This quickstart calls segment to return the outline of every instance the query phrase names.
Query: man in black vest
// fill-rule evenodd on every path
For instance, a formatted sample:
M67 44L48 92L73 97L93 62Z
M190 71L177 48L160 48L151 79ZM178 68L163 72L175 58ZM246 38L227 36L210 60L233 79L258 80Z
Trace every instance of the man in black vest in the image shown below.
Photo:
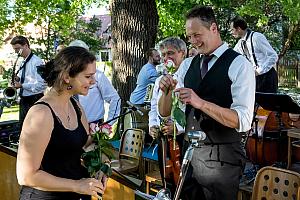
M235 45L234 50L243 55L251 62L255 70L256 76L256 92L276 93L278 88L278 78L277 73L275 69L278 58L277 54L268 41L265 36L261 33L252 31L248 28L247 23L243 18L239 17L235 17L232 21L231 26L231 32L234 38L240 38L237 44Z
M237 199L237 195L239 186L239 179L243 169L245 156L240 144L241 138L241 133L249 130L252 122L255 93L255 74L250 62L246 58L229 48L227 44L222 42L214 13L211 7L201 6L203 7L196 7L189 11L186 16L186 31L189 41L198 50L199 55L184 60L179 69L174 76L165 75L160 82L160 89L164 91L158 104L161 117L170 115L171 109L171 92L165 93L174 89L178 85L184 84L184 87L175 89L175 93L177 93L180 100L186 104L186 115L187 125L185 129L186 133L193 131L202 130L205 134L205 138L199 142L200 148L195 148L189 170L184 185L181 195L183 199L228 200ZM189 144L187 135L185 138L185 144Z
M12 39L11 44L16 53L20 53L21 52L20 56L24 58L24 60L17 71L13 72L17 75L18 79L16 79L14 83L14 88L19 89L20 100L19 107L20 105L19 117L20 125L22 126L25 117L28 111L33 104L43 96L43 93L46 87L46 85L44 81L41 77L37 72L37 66L43 65L45 63L40 58L32 53L29 43L28 39L23 36L17 36Z

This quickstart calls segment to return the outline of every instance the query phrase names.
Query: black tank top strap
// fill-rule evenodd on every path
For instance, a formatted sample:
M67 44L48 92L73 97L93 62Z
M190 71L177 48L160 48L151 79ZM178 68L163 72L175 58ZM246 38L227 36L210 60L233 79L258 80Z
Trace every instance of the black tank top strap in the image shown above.
M75 100L72 96L70 99L73 106L75 110L77 115L78 121L80 121L82 113L77 101L78 100Z
M45 105L50 109L54 120L54 124L58 123L61 124L62 124L62 121L60 119L55 113L52 108L48 103L43 101L38 101L40 102L37 102L33 105L37 105L40 104Z
M39 102L34 103L34 105L43 104L41 105L46 105L46 106L50 108L48 109L50 109L52 114L54 118L57 118L56 115L53 110L51 106L47 103L43 101L39 101Z

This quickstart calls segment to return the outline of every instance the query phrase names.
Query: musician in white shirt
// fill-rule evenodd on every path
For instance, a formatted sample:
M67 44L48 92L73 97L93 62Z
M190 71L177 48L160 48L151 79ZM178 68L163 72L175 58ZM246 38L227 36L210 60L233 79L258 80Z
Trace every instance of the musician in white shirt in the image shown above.
M158 109L157 105L159 100L162 95L162 92L159 87L159 83L163 75L156 79L151 100L151 109L149 112L149 133L154 139L161 139L161 136L159 136L159 130L164 135L168 135L172 137L174 132L174 128L177 135L176 140L180 150L180 158L177 158L181 161L183 157L182 147L183 145L184 128L177 123L176 123L174 127L174 121L170 116L162 118L158 113ZM180 65L185 58L187 53L187 49L186 44L183 40L177 37L169 37L159 42L158 47L162 58L165 65L169 62L173 63L173 66L176 72ZM164 157L165 147L162 141L160 140L158 142L158 157L159 165L161 176L163 180L164 186L167 186L171 191L175 191L176 187L176 180L168 177L168 176L163 169L166 167L163 163L166 158ZM180 174L172 174L173 177ZM175 170L171 173L176 173Z
M22 127L22 125L25 117L28 111L33 104L43 96L43 93L46 88L46 84L37 71L37 67L44 64L43 60L36 55L33 54L30 48L29 42L27 38L23 36L17 36L12 39L11 44L16 53L21 52L20 56L24 58L24 60L17 71L15 72L19 79L14 82L14 88L19 89L20 101L19 106L20 104L19 120Z
M104 74L104 73L97 69L96 71L95 78L96 83L91 86L89 90L89 92L87 96L79 95L79 100L84 109L89 123L92 122L103 122L104 118L105 111L104 106L104 102L105 102L109 103L108 120L112 119L116 117L120 114L120 104L121 104L119 95L108 79ZM112 124L111 125L116 121L114 119L113 121L108 124Z
M170 37L163 40L158 44L160 53L164 63L168 60L172 60L174 62L176 70L176 72L182 62L185 58L186 57L187 49L185 42L179 38L174 37ZM158 110L157 106L158 100L159 100L161 95L161 91L159 89L159 83L162 76L161 76L156 79L155 83L151 100L151 109L149 112L149 134L154 138L158 137L157 136L157 130L160 125L160 119L158 115ZM173 133L173 123L169 123L169 124L162 127L163 132L167 135ZM178 124L176 124L178 134L182 133L185 130Z
M243 18L239 17L235 17L232 21L231 26L231 32L234 38L240 38L236 45L235 44L234 50L243 55L251 62L255 70L256 78L256 91L261 92L276 93L278 88L278 78L277 73L275 69L278 58L277 54L270 44L266 38L262 33L251 31L248 27L246 22Z

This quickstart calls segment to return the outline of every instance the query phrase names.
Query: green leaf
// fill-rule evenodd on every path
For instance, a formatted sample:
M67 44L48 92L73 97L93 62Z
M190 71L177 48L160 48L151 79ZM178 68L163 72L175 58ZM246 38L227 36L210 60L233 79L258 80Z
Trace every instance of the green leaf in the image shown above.
M106 164L103 164L100 169L106 176L110 177L112 173L112 170L110 166Z
M175 107L173 110L173 117L174 119L180 126L185 127L186 125L186 118L185 114L179 107Z
M100 164L102 163L99 163L99 160L92 160L91 165L92 167L96 167Z

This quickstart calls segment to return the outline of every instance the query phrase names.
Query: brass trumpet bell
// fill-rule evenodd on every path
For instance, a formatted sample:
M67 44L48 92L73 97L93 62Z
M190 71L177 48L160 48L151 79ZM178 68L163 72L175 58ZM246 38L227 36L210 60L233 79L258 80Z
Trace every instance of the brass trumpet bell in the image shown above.
M3 94L4 99L13 101L14 100L17 98L17 90L15 88L11 87L8 87L4 89Z

